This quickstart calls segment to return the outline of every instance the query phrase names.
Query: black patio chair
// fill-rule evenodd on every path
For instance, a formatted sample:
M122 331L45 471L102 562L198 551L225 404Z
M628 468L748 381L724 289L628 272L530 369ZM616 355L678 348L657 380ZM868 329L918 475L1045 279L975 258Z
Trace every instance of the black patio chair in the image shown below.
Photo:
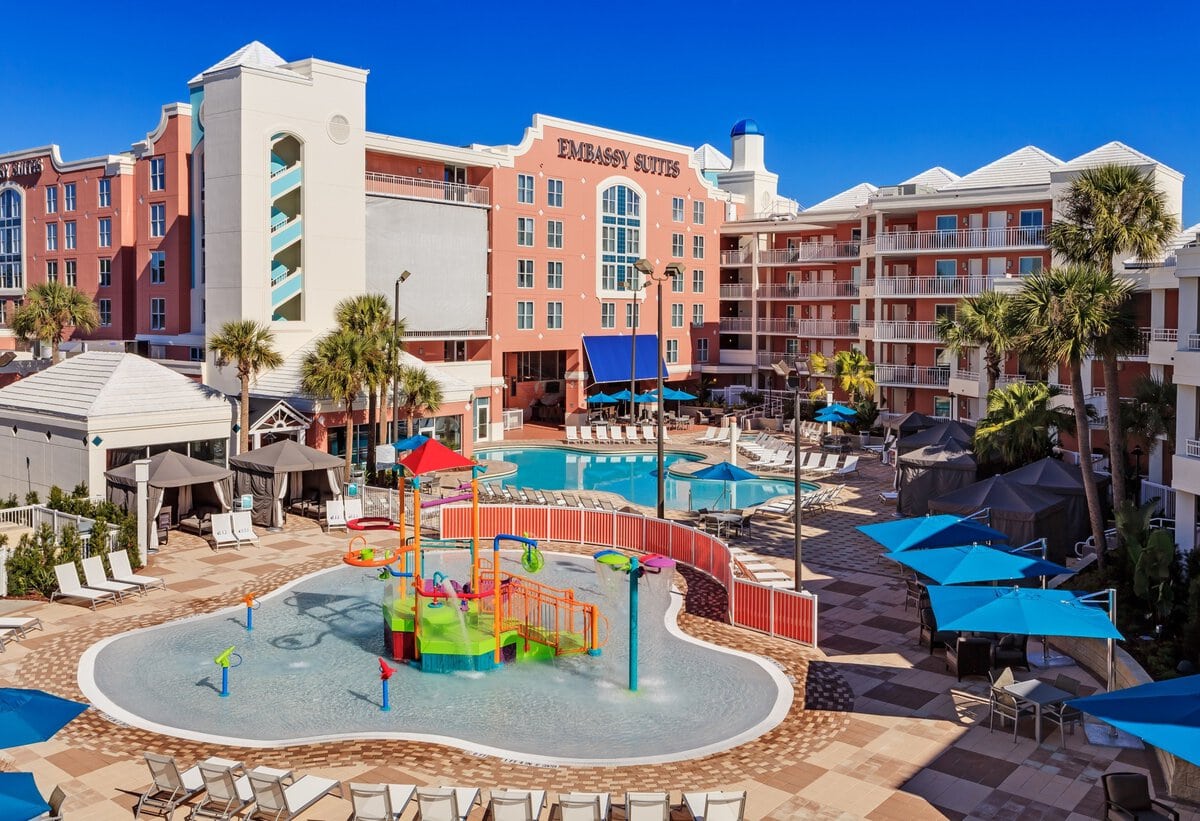
M1150 796L1149 779L1145 774L1129 772L1103 774L1102 779L1105 801L1105 819L1169 819L1179 821L1179 813L1166 804Z
M1030 666L1027 656L1028 635L1007 634L999 638L994 650L993 667L1018 667L1030 672Z

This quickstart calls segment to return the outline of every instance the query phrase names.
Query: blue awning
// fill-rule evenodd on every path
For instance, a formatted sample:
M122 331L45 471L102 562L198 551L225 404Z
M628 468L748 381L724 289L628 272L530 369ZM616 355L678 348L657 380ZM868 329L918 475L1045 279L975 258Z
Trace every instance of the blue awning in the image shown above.
M583 340L590 367L593 383L629 382L630 378L631 352L631 335L613 335L609 336L584 336ZM664 377L668 374L665 365L658 356L658 339L656 334L638 334L636 348L636 379L657 379L656 362Z

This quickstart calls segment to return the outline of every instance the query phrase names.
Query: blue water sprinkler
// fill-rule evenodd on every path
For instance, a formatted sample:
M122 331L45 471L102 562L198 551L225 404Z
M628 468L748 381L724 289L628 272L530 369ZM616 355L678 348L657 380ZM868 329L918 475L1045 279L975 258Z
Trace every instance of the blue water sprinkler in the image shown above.
M389 679L396 671L394 668L390 667L381 656L379 659L380 675L382 690L382 700L381 711L390 711L389 686Z
M629 690L635 693L638 689L638 656L639 580L647 573L656 574L673 571L676 563L667 557L655 555L647 555L644 560L639 560L638 556L627 556L615 550L606 549L596 552L593 556L597 563L608 567L613 570L626 572L629 578L630 615L629 622L629 642L630 646L629 669Z
M220 697L226 698L230 695L229 688L229 670L231 666L235 667L241 665L242 659L239 654L234 653L235 646L230 646L214 658L214 662L222 668L222 684L220 693Z
M256 600L256 594L250 593L243 597L243 602L246 607L246 630L249 632L253 630L253 613L259 606Z

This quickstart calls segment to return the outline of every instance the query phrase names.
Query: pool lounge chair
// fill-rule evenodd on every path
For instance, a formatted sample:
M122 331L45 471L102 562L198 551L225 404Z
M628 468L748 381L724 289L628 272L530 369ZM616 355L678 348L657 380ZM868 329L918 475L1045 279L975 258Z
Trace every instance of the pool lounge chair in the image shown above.
M108 553L109 566L112 572L112 578L116 581L139 586L144 591L153 587L166 588L165 582L162 578L134 573L131 567L128 554L125 550L118 549Z
M239 543L233 529L231 513L223 513L219 514L213 514L210 518L212 534L215 549L228 546L239 548Z
M254 800L248 777L244 774L242 766L232 767L216 765L202 761L198 766L206 793L188 816L188 821L195 819L217 819L221 821L229 821L244 811Z
M84 572L84 583L89 588L108 591L116 594L119 600L123 599L126 594L133 593L142 594L142 589L137 585L113 581L108 578L101 558L98 554L81 560Z
M6 618L0 618L0 630L11 631L16 635L21 638L27 637L29 630L33 629L44 630L44 627L40 619L35 617L8 617Z
M730 438L730 428L720 428L717 434L711 442L711 444L729 444Z
M349 497L343 500L343 507L347 522L364 517L363 499L360 495L352 498ZM466 486L458 488L459 492L471 490L468 482ZM235 513L235 532L238 531L236 515Z
M592 435L592 429L590 425L582 425L579 429L580 441L583 443L591 443L595 441Z
M643 425L641 431L643 439L649 444L657 443L658 440L656 426L654 425ZM664 439L665 437L665 427L664 429Z
M248 774L256 805L253 813L246 817L248 821L252 819L269 819L273 821L290 821L298 817L325 796L336 792L339 796L343 796L340 781L305 774L293 783L287 785L278 771L257 768Z
M564 500L569 507L576 508L584 507L579 498L574 493L564 492L562 494Z
M783 500L767 503L762 505L758 508L761 513L786 517L791 516L794 511L796 503L794 498L787 500Z
M80 582L76 566L73 561L55 566L55 572L58 583L60 589L51 593L51 603L57 598L71 598L86 601L94 611L98 603L104 602L113 603L117 602L117 597L113 592L88 588L83 586Z
M351 799L354 811L351 821L398 821L416 791L415 785L397 784L372 784L351 782L349 786Z
M344 502L340 500L329 500L326 504L326 532L331 532L335 529L347 531L347 519L344 506Z
M235 512L231 514L231 522L235 537L240 544L257 544L259 540L253 528L251 510ZM361 500L354 500L359 507L356 518L361 518Z
M597 426L595 430L595 438L598 443L609 444L613 441L608 434L608 428L605 426Z
M578 433L578 429L574 426L565 426L565 443L578 443L580 440Z
M417 788L417 797L419 817L424 821L465 821L475 804L479 802L480 792L477 788L457 787L437 787L435 788Z
M487 811L493 821L538 821L545 804L546 794L545 790L491 790Z
M608 821L611 811L611 799L609 793L561 793L558 801L560 821Z
M152 778L152 784L141 794L135 807L135 820L144 811L151 811L156 815L171 819L175 810L206 789L198 764L180 772L174 758L153 753L143 753ZM218 758L210 758L201 763L215 767L232 768L241 766L239 762Z
M747 794L743 791L733 792L683 793L684 803L693 821L743 821Z
M858 454L854 454L847 457L843 465L832 472L833 476L844 476L852 473L857 475L858 471L858 463L860 458Z
M627 792L625 798L625 813L627 821L670 821L671 812L668 792Z
M626 426L626 440L631 444L640 444L641 442L638 435L637 427L631 424Z
M717 433L718 429L710 426L707 426L703 435L694 440L695 444L711 443L714 439Z

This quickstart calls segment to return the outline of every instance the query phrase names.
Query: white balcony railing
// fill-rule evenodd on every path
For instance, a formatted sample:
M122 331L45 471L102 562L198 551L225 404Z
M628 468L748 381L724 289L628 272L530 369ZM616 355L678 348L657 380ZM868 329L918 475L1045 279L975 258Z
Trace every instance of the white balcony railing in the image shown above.
M912 385L938 387L948 386L950 377L950 369L945 367L906 366L891 365L876 365L874 369L874 377L877 384L884 385Z
M719 321L719 331L722 333L751 333L753 329L753 320L749 317L721 317Z
M785 351L761 351L756 351L756 364L758 368L770 368L777 363L782 362L792 368L796 367L797 359L801 359L800 368L800 373L806 376L809 372L809 367L807 361L807 354L789 353Z
M749 265L752 261L754 252L750 249L736 249L734 250L724 250L720 252L720 264L727 266Z
M761 334L781 334L791 336L798 336L798 319L778 318L760 318L757 323L757 331Z
M834 242L830 243L806 242L789 248L777 249L767 249L759 251L757 260L759 265L783 265L810 262L858 259L860 255L860 242Z
M939 338L936 331L936 323L930 322L895 321L876 321L874 324L876 341L938 341Z
M757 291L758 298L767 299L831 298L858 298L860 293L860 282L850 280L838 280L836 281L817 281L788 284L768 284L760 286Z
M942 230L930 230L882 233L876 236L876 251L880 253L971 250L982 249L1046 247L1044 226L1030 227L1008 227Z
M1185 442L1185 454L1187 457L1200 459L1200 440L1192 439L1187 439Z
M750 299L753 295L753 286L750 284L721 284L719 294L721 299Z
M824 338L833 337L841 337L858 338L863 327L871 323L852 320L811 319L799 319L796 327L797 335L803 338L812 337Z
M1152 329L1144 328L1140 330L1138 344L1130 351L1122 354L1121 358L1137 360L1146 359L1148 356L1148 347L1152 337Z
M1149 329L1150 335L1150 341L1155 342L1178 342L1178 330L1169 328L1153 328Z
M365 172L365 189L368 194L376 194L406 198L482 206L488 206L490 202L490 189L479 186L442 182L434 180L393 175L375 172Z
M1014 374L1000 373L997 379L997 385L1000 386L1010 384L1023 384L1028 381L1028 377L1023 374Z
M1181 350L1194 351L1200 350L1200 333L1196 332L1188 333L1185 338L1181 340L1179 348Z
M929 277L911 276L889 277L878 277L875 282L877 296L926 296L930 297L961 296L976 296L991 289L991 278L979 276L957 277Z

